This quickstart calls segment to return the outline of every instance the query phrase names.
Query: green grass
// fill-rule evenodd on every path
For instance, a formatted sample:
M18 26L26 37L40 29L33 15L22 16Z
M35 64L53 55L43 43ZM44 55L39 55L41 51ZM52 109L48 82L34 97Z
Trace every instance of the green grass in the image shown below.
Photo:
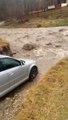
M41 80L39 84L35 86L31 89L26 97L23 101L23 107L21 111L16 116L13 120L68 120L68 58L67 58L63 60L59 63L53 68L49 71L47 75L45 75L45 77Z
M17 25L18 26L13 25L16 27L21 27L22 26L24 28L35 28L40 26L41 27L50 27L63 26L68 26L68 18L64 19L57 19L59 20L55 19L51 19L37 18L34 18L30 19L30 21L24 24L21 24L21 26Z
M4 25L0 26L1 27L14 28L12 27L18 28L22 27L23 28L31 28L35 27L33 28L40 27L47 27L62 26L68 26L68 6L66 7L65 7L58 9L51 10L44 12L40 13L39 16L35 15L34 16L30 16L30 17L29 21L24 23L20 23L10 22Z

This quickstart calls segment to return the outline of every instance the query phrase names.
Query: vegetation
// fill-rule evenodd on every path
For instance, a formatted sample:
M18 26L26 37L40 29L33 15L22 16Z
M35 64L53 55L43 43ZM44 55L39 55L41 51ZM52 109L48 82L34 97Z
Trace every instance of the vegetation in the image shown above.
M12 57L12 53L10 49L9 43L4 40L1 40L0 38L0 54L2 54L11 55Z
M31 15L29 21L17 23L18 22L11 22L5 23L5 25L0 26L3 27L8 27L9 28L14 27L18 27L16 28L21 27L27 28L31 27L29 28L36 27L44 27L59 26L68 26L68 7L65 7L63 8L51 10L37 14L39 15L38 17L35 13L32 17Z
M68 58L67 58L63 60L59 63L53 68L49 71L47 75L45 75L45 76L40 83L30 90L27 96L24 100L23 103L23 107L22 109L14 119L15 120L67 120L68 118Z
M0 39L0 48L7 46L9 44L5 41Z

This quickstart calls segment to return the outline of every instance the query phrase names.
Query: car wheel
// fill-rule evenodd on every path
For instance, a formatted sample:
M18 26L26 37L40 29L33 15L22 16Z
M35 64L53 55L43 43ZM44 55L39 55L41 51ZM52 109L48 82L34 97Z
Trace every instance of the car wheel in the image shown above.
M29 79L29 81L32 81L35 77L36 79L36 77L38 73L38 68L37 67L33 67L30 72Z

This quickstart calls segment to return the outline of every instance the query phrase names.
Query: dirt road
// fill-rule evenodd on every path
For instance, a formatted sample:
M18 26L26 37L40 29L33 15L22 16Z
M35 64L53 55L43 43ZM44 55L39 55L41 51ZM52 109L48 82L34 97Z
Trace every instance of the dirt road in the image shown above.
M21 29L23 28L15 29L0 29L0 38L4 39L8 41L11 47L14 57L24 58L35 59L37 62L39 69L39 74L35 80L31 83L27 82L23 85L22 85L12 92L10 93L6 96L0 100L0 120L11 120L14 116L16 114L20 111L21 107L25 107L23 105L23 100L22 100L26 95L30 88L35 85L40 81L42 76L61 59L68 56L68 27L57 27L55 28L37 28ZM24 51L23 46L27 44L30 45L34 45L34 49L33 47L32 50L25 50Z

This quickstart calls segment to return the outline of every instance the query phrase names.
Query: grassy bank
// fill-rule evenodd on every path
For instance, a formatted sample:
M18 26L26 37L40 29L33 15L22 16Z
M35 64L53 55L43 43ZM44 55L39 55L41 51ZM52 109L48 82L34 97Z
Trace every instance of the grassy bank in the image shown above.
M7 46L8 44L6 41L2 40L0 40L0 49Z
M63 60L59 63L52 69L49 71L47 75L45 75L45 76L39 84L39 85L36 86L30 90L27 96L24 100L23 103L23 107L19 114L13 119L16 120L67 120L68 118L68 58L64 60Z
M38 17L37 15L30 16L29 21L27 22L21 23L23 22L18 23L12 22L10 22L4 25L0 26L1 27L3 27L12 28L10 27L14 28L12 27L18 28L22 27L23 28L30 28L35 27L33 28L40 27L47 27L62 26L68 26L68 6L66 7L65 7L58 9L50 10L45 12L39 13Z
M4 40L1 40L0 38L0 54L4 54L12 56L12 54L9 43Z

